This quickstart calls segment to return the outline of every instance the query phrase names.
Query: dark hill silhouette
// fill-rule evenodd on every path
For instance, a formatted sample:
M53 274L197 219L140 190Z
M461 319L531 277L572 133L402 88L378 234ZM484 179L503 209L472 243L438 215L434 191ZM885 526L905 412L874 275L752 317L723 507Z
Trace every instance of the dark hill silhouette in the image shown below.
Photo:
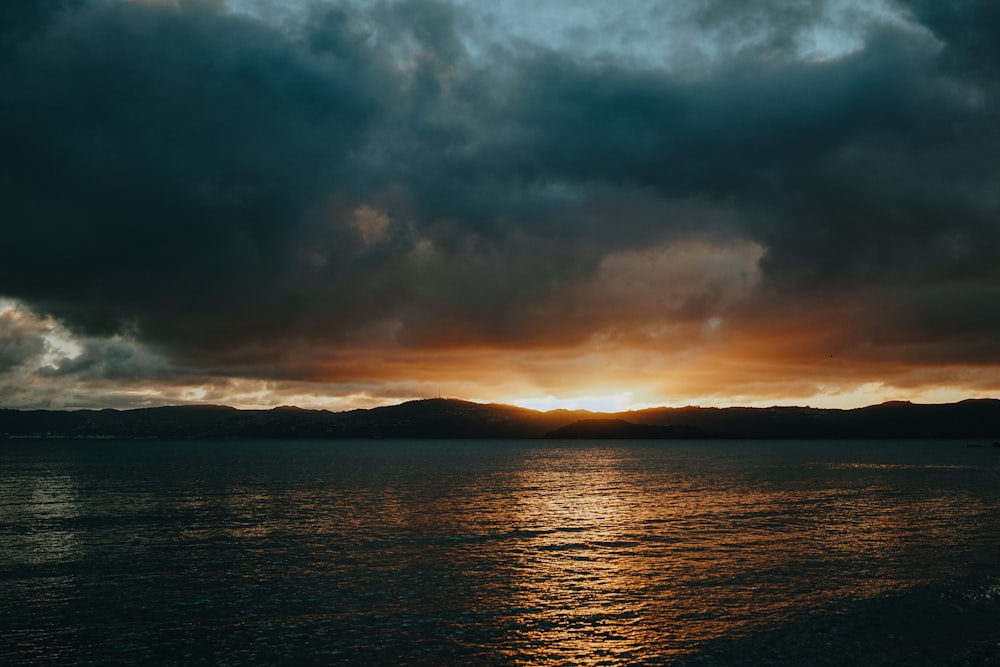
M802 407L738 408L656 408L622 414L622 418L638 423L657 424L687 424L708 430L736 434L743 438L803 439L982 438L996 439L1000 429L1000 401L993 399L969 399L958 403L926 405L895 401L851 410L825 409Z
M979 399L939 405L921 405L897 402L850 410L791 407L755 408L660 408L611 414L561 410L543 412L501 404L483 404L453 399L426 399L385 407L336 413L324 410L307 410L285 406L269 410L239 410L223 406L178 406L124 410L27 411L0 409L0 437L232 438L237 439L268 438L540 438L544 437L603 438L701 438L710 437L822 439L945 438L975 438L992 442L1000 439L1000 399Z
M603 419L598 418L579 420L551 431L545 437L549 439L702 439L724 437L693 426L681 425L668 425L638 424L619 419Z

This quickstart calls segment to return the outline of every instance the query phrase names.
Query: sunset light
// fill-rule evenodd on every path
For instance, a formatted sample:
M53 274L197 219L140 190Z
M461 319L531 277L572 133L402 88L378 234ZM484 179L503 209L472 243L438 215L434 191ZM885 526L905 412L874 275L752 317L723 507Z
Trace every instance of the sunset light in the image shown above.
M751 14L738 3L554 3L445 1L440 3L219 0L82 0L71 3L20 3L0 29L4 145L0 247L12 250L0 265L0 394L3 408L97 408L209 403L256 409L285 405L340 411L443 396L553 410L620 411L660 405L857 407L892 400L939 402L1000 395L995 258L998 250L993 93L988 66L992 37L967 36L972 4L948 21L910 2L821 2L789 12Z
M654 406L663 403L647 402L638 402L634 400L631 392L623 392L619 394L607 395L588 395L575 397L559 398L552 396L541 398L516 398L501 402L542 411L547 411L559 409L570 410L585 410L595 412L605 412L610 413L641 409Z
M0 0L0 665L502 665L506 667L1000 665L1000 0Z

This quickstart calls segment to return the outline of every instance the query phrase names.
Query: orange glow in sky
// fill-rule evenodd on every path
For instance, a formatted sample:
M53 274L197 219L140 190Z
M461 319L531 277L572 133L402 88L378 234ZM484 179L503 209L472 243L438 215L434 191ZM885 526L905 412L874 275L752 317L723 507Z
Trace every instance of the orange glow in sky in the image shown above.
M856 407L892 400L938 403L1000 395L999 132L1000 89L990 66L996 2L806 2L792 13L744 3L537 3L200 0L84 0L54 3L13 1L0 37L0 146L0 408L94 408L205 402L260 409L286 404L343 411L439 396L551 409L618 411L663 405Z

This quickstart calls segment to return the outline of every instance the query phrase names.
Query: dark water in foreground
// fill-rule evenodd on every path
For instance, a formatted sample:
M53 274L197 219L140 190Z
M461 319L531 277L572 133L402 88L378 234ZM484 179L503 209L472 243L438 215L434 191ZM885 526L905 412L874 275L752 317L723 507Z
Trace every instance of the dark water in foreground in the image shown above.
M452 441L386 442L0 442L0 664L347 664L372 665L852 664L1000 664L1000 450L943 442L761 442L573 443Z

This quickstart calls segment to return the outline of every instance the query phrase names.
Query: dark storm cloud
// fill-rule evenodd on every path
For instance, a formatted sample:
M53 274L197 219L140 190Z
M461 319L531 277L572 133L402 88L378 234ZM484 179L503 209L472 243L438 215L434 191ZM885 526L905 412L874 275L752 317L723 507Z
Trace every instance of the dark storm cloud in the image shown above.
M601 327L600 307L574 308L562 301L599 276L609 256L686 241L758 243L764 250L759 318L832 292L914 305L900 321L929 337L951 335L934 323L937 303L985 304L996 291L998 139L996 10L987 2L907 4L918 26L881 22L862 35L863 48L824 63L798 57L794 38L816 13L814 3L785 3L762 24L732 3L703 3L693 19L725 36L753 32L764 35L693 73L586 58L537 46L494 51L489 62L468 56L460 38L470 15L444 3L388 3L365 15L320 5L300 27L277 27L223 10L219 3L92 3L25 3L3 10L0 83L0 198L2 202L0 294L22 299L85 333L106 335L126 328L174 359L208 368L293 367L301 349L394 340L408 345L547 344L578 340ZM651 313L638 301L632 314L615 308L619 327L649 319L707 317L708 306ZM999 334L994 318L973 318L959 345ZM900 333L873 324L860 335L892 339Z
M22 2L6 2L0 9L0 58L8 56L10 51L16 48L18 44L33 37L38 33L44 31L62 10L82 4L83 0L26 0Z
M79 353L72 358L62 358L54 365L42 367L38 372L39 376L52 378L71 377L75 380L101 380L124 381L143 379L164 379L173 374L174 370L163 359L149 353L131 341L118 338L85 340Z
M0 312L0 373L5 373L17 367L39 358L45 351L45 343L42 335L46 329L36 319L26 317L16 310L12 309Z
M154 331L162 327L183 337L185 324L174 318L217 308L252 311L258 302L273 307L273 293L294 261L294 244L327 186L352 177L345 166L376 112L369 85L378 85L370 63L359 56L343 21L331 15L323 25L331 42L350 51L341 56L325 43L305 52L274 30L206 8L181 11L159 6L97 4L67 15L40 40L27 40L3 75L2 129L6 147L2 186L6 203L5 246L22 251L1 270L4 291L46 304L76 324L105 332L134 317Z
M946 66L956 74L978 80L992 88L998 85L997 75L1000 71L1000 6L993 2L978 0L948 3L935 2L931 0L906 0L903 4L913 13L916 19L946 45Z
M575 181L620 179L675 197L696 195L734 203L743 213L750 233L771 248L767 266L777 280L789 276L798 281L846 281L905 270L937 260L942 235L974 234L993 243L989 222L994 211L989 184L997 175L982 142L995 143L995 133L968 84L935 71L929 44L909 44L895 34L875 35L865 51L828 64L795 62L734 64L719 68L711 80L677 84L656 72L582 72L576 64L548 63L535 69L534 89L526 96L538 100L529 117L539 152L539 168ZM970 262L987 260L991 248L969 244Z

